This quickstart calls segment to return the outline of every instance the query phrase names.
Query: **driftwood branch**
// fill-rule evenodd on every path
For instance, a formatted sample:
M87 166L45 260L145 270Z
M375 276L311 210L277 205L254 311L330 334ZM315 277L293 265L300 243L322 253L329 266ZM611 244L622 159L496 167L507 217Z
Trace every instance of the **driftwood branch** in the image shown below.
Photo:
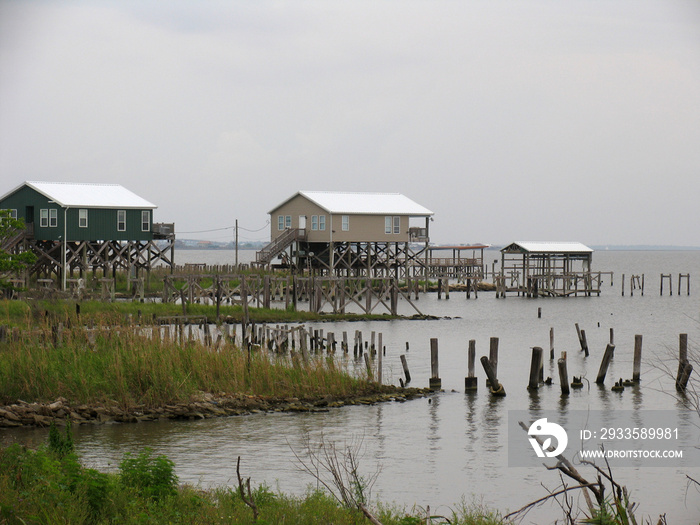
M520 509L509 514L503 517L507 520L510 517L519 515L527 511L533 507L538 505L552 498L557 497L570 491L583 489L590 488L590 485L578 485L570 487L566 487L556 492L553 492L544 497L541 498L526 505Z
M595 508L588 493L588 489L593 493L598 504L600 504L604 501L603 486L599 482L595 483L591 483L583 477L569 460L560 454L556 456L557 464L553 467L544 466L549 470L558 469L566 475L580 484L585 499L588 507L591 513ZM522 422L518 423L527 433L530 428ZM538 436L534 436L540 445L543 445L543 440Z
M241 476L240 471L240 466L241 458L242 457L238 456L237 461L237 469L236 469L239 486L239 493L241 498L244 503L252 509L253 513L253 520L257 521L259 513L258 509L254 501L250 485L250 476L244 482Z

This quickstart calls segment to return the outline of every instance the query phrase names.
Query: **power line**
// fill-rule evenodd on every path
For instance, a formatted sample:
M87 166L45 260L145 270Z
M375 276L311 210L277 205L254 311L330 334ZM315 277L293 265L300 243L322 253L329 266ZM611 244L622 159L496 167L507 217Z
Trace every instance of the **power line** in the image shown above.
M204 230L194 231L182 231L176 232L179 234L188 234L203 233L207 233L219 231L231 230L236 228L236 225L229 226L220 228ZM261 231L265 229L270 223L269 219L262 228L254 229L255 230L244 228L238 225L238 229L253 233Z

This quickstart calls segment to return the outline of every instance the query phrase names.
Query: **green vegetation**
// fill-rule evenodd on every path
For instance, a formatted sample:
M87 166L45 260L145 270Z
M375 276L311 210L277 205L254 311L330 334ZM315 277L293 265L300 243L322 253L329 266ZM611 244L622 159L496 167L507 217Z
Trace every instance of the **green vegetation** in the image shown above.
M11 283L3 279L3 275L16 272L20 272L35 262L36 258L35 254L31 252L23 252L16 254L11 253L0 247L0 294L5 293L12 289ZM0 246L5 246L5 241L10 241L15 236L21 233L25 228L23 220L12 218L9 210L4 209L0 211Z
M370 523L360 511L343 506L325 492L311 491L301 498L272 492L264 485L250 492L258 514L257 519L236 488L224 487L205 490L187 485L179 485L173 464L166 456L154 456L148 448L135 456L126 454L117 472L107 474L83 466L72 448L72 439L69 426L63 435L53 427L49 445L33 450L14 444L0 450L0 524L43 524L68 523L75 525L120 523L137 524L329 524L344 525ZM453 525L486 525L503 523L496 513L477 507L461 505L447 518ZM376 517L385 525L409 525L425 523L424 513L380 505ZM447 523L443 518L437 518L432 523Z
M216 349L197 341L159 335L157 327L113 327L89 329L75 325L57 331L55 324L43 323L17 333L18 337L6 337L0 353L0 404L8 404L19 399L29 402L48 402L62 397L69 401L88 404L115 403L127 409L136 405L160 406L189 400L200 392L233 393L271 397L308 399L326 396L345 398L378 392L379 387L371 382L353 377L338 363L321 355L311 356L305 360L300 356L272 355L262 350L245 351L225 341Z

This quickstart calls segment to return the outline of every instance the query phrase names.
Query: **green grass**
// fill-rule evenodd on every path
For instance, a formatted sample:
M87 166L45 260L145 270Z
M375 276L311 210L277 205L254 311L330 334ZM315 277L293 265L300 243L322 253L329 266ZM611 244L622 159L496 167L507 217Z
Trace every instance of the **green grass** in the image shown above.
M158 328L118 327L88 331L81 326L63 329L58 339L50 325L22 332L20 340L10 339L0 345L0 404L8 404L19 399L29 402L47 402L63 397L72 402L89 404L113 401L126 408L140 404L159 406L188 400L199 392L236 393L282 398L293 397L304 399L326 396L349 397L376 392L378 387L366 380L353 377L333 359L312 355L305 361L298 356L293 362L289 356L271 354L264 350L245 351L231 344L223 343L216 349L200 342L161 337L152 332Z
M370 522L357 510L343 507L327 493L312 490L300 497L273 492L263 484L252 492L253 500L259 511L258 519L254 522L252 509L246 505L235 487L220 487L204 490L196 486L178 485L173 463L164 456L154 457L148 449L135 456L126 455L120 464L118 472L106 474L83 466L73 451L58 452L49 445L33 450L14 444L0 450L0 524L44 524L69 523L74 525L91 524L199 524L204 525L233 524L356 525ZM453 525L491 525L503 523L496 512L476 506L459 505L447 517ZM415 525L425 523L424 513L421 509L408 510L378 503L375 514L384 525ZM432 523L447 523L436 518Z

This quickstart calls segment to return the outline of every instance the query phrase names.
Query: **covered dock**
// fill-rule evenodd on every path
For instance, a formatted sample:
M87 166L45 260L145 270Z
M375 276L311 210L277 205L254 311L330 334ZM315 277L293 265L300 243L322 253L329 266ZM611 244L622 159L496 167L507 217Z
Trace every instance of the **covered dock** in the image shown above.
M592 272L592 256L594 250L578 242L529 242L515 242L501 249L501 272L497 279L497 296L505 297L506 292L515 292L529 297L548 296L589 296L593 294L600 295L601 287L601 275L607 272Z

